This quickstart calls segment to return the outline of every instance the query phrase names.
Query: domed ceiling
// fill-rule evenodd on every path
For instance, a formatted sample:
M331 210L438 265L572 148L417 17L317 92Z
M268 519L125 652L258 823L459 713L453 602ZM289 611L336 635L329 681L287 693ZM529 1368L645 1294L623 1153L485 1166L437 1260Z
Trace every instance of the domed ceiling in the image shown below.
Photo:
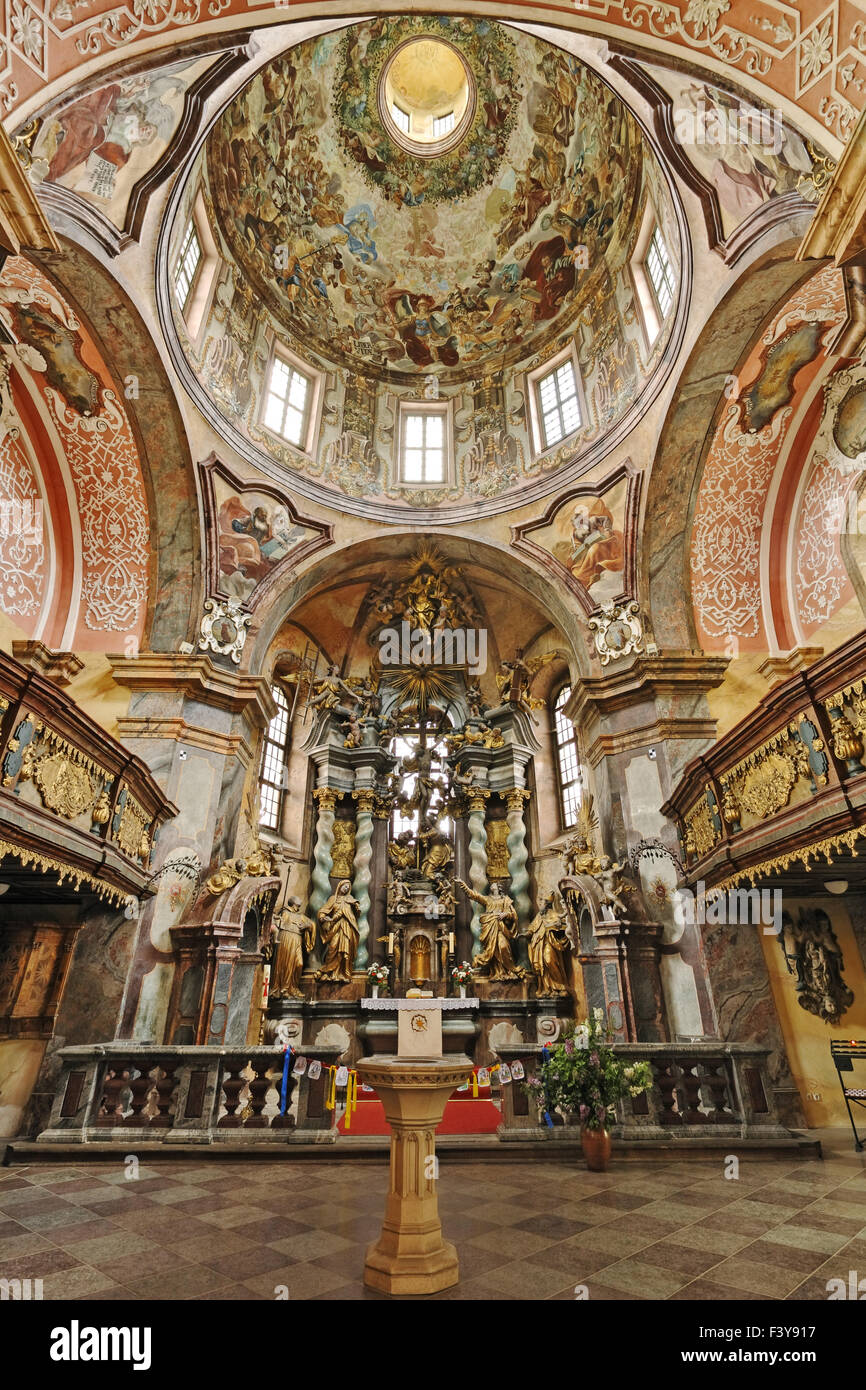
M663 383L682 336L688 296L677 291L653 342L646 341L631 264L649 203L655 208L679 283L686 222L674 188L632 114L599 76L562 48L484 19L417 15L379 17L305 41L268 61L224 107L173 192L161 242L161 314L173 360L202 412L239 453L275 479L310 497L377 519L410 509L419 520L476 516L542 497L604 457L631 430ZM279 342L320 377L316 424L301 446L276 435L264 422L269 364ZM403 403L421 399L445 402L451 454L443 481L412 487L401 477L396 454ZM578 428L560 444L540 448L525 374L572 350L579 370L582 414ZM172 287L183 238L192 216L206 220L214 282L199 298L202 315L189 323Z
M206 162L219 227L237 265L295 341L358 373L399 382L420 370L460 382L531 356L574 319L611 249L630 237L645 150L636 122L602 82L564 51L482 20L418 16L384 17L302 44L270 63L226 109L209 137ZM395 125L394 104L413 123L438 103L448 117L463 100L462 139L423 143Z

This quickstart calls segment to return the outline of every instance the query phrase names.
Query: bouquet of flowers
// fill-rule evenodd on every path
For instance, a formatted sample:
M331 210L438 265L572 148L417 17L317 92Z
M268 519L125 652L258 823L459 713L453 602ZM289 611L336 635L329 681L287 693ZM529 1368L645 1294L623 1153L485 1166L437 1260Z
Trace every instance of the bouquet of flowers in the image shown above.
M637 1096L652 1086L651 1070L647 1062L631 1062L617 1057L612 1048L612 1034L605 1023L602 1009L596 1009L588 1022L569 1029L558 1043L546 1049L538 1076L528 1079L524 1088L543 1114L558 1109L563 1115L576 1114L584 1128L592 1130L604 1129L614 1122L615 1102L628 1095Z
M472 967L469 962L465 961L462 964L453 966L451 973L452 979L456 985L464 987L470 983L473 975Z
M370 983L374 986L387 988L390 976L388 968L383 964L374 962L368 968L366 972Z

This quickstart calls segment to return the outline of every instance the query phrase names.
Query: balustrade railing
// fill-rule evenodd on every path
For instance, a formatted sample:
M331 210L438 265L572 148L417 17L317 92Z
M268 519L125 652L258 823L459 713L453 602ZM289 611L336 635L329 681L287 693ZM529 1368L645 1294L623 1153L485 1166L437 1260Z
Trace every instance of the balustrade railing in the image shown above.
M782 1125L777 1114L767 1071L768 1048L750 1044L728 1044L712 1041L693 1043L616 1043L613 1051L624 1060L649 1062L653 1078L652 1088L641 1095L618 1102L614 1135L624 1139L693 1138L715 1134L745 1138L789 1137L790 1132ZM540 1120L536 1106L518 1081L502 1087L503 1122L500 1133L503 1139L567 1137L570 1123L579 1124L578 1117L553 1116L553 1130ZM525 1044L499 1047L498 1058L510 1064L519 1059L528 1078L538 1075L541 1063L541 1044Z
M325 1107L327 1068L338 1061L339 1049L304 1045L303 1056L322 1062L321 1076L311 1081L307 1075L290 1079L287 1112L281 1113L280 1103L284 1053L280 1047L177 1047L115 1043L65 1048L58 1054L63 1068L48 1128L39 1135L39 1142L119 1142L134 1138L167 1143L254 1142L333 1142L336 1138L336 1112Z

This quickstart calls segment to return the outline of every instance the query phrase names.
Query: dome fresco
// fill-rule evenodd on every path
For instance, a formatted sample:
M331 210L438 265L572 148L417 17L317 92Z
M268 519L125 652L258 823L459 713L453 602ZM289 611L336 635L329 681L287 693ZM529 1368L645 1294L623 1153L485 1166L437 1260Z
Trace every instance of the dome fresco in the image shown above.
M485 19L382 18L302 44L269 64L226 109L208 141L207 164L220 229L235 260L295 340L364 375L388 378L421 369L446 379L467 380L495 359L498 367L534 354L578 314L606 257L623 253L639 196L644 145L635 120L604 84L566 52L525 36L516 39ZM433 32L464 57L475 86L474 120L456 148L432 160L398 147L380 115L378 97L383 67L401 45Z
M561 479L589 468L620 441L652 401L681 332L687 297L679 294L685 223L676 195L633 114L597 74L561 47L482 18L380 16L301 43L268 60L219 112L173 196L163 240L163 320L175 362L200 409L245 457L280 481L290 472L298 492L369 515L410 508L419 516L503 510L516 496L544 496ZM279 343L321 380L312 432L299 445L275 434L265 421L269 365ZM410 486L401 478L398 455L402 404L419 399L447 404L450 457L445 477ZM532 422L532 392L526 375L573 351L579 377L580 425L562 443L543 449ZM631 264L651 204L663 232L678 283L654 341L647 342ZM171 281L194 206L207 222L216 276L200 319L188 323Z

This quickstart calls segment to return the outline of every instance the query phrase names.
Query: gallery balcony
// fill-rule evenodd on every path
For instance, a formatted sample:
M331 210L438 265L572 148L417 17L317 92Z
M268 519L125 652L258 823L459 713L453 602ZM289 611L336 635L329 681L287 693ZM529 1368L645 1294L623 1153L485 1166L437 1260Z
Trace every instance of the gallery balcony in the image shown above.
M119 905L152 892L152 851L161 826L177 812L145 765L80 709L56 680L6 654L0 652L0 878L10 885L4 903L33 902L33 872L40 874L39 901L71 899L84 904L100 899Z
M746 717L702 755L692 760L661 811L677 824L687 883L703 882L706 888L729 888L747 881L759 886L783 874L786 887L815 891L818 877L860 881L866 879L866 860L857 858L866 827L866 633L774 687Z

